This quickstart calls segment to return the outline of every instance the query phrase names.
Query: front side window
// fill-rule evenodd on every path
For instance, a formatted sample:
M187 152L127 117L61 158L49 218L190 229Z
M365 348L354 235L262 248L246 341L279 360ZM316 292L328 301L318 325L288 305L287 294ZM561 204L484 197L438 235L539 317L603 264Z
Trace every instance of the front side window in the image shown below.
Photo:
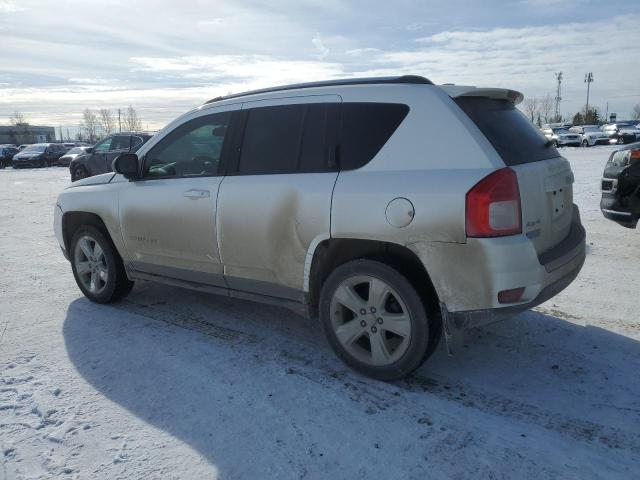
M130 135L118 135L114 137L110 147L110 151L128 151L130 147Z
M113 138L114 137L110 137L95 145L94 149L94 153L105 153L109 151Z
M175 129L156 144L146 155L146 177L178 177L215 175L219 173L220 160L232 112L224 112L205 116L189 121Z

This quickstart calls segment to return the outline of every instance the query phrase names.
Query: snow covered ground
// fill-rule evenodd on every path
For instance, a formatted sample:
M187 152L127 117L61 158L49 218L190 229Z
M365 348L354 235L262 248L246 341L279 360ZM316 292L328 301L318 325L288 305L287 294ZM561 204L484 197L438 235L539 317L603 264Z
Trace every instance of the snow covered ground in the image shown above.
M353 374L335 358L324 341L318 326L285 310L151 284L139 284L125 301L109 306L93 305L81 295L52 234L52 212L56 194L69 183L66 169L0 170L0 479L41 478L124 479L146 478L349 479L550 478L589 479L639 478L640 472L640 331L639 320L640 232L625 229L603 218L599 210L599 180L611 147L563 150L576 172L575 194L588 235L588 257L579 278L565 291L539 308L504 322L469 333L463 354L450 359L442 348L410 379L389 385Z

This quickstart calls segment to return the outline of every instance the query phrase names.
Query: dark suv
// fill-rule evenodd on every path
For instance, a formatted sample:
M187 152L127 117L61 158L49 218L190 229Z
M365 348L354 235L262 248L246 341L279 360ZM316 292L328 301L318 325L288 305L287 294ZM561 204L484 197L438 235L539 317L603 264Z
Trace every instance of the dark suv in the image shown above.
M14 155L12 160L13 168L28 167L47 167L55 162L66 153L67 149L63 144L49 143L36 143L28 146Z
M123 153L134 153L145 143L150 139L152 135L148 133L124 132L110 135L97 143L92 147L87 148L85 154L78 156L71 161L69 167L72 181L112 171L111 164L116 157Z
M601 184L602 195L600 207L602 212L605 217L629 228L635 228L640 217L640 142L620 148L611 154L605 168Z

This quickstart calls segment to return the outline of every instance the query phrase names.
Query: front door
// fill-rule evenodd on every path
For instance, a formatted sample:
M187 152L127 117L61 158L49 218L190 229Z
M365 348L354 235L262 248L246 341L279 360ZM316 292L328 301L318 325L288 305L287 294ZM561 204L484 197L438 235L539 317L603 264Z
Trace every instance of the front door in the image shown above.
M89 171L90 175L96 175L105 173L106 156L110 149L113 139L112 135L97 143L94 147L90 155L85 164Z
M222 271L216 231L216 215L218 191L222 176L222 152L232 113L227 106L226 111L210 110L204 116L202 111L151 145L149 151L142 151L143 161L143 179L131 183L120 190L119 199L120 221L125 244L129 258L133 259L129 266L141 272L217 286L225 286Z

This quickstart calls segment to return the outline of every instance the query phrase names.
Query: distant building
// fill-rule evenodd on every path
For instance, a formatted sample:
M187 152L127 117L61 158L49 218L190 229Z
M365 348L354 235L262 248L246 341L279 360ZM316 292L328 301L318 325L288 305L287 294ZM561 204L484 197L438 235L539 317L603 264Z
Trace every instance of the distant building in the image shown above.
M54 142L56 140L54 127L40 126L25 124L18 124L20 125L0 126L0 144L12 144L19 145L23 144L42 143Z

